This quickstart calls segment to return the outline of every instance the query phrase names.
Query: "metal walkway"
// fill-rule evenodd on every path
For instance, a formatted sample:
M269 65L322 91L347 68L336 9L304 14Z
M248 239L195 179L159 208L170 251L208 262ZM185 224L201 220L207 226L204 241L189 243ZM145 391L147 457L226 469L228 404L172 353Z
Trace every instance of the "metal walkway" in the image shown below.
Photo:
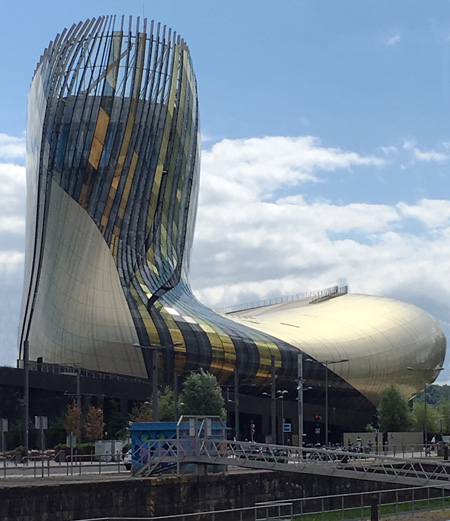
M150 458L134 475L147 476L166 468L172 467L180 471L184 465L192 463L208 465L221 465L279 471L342 477L413 486L436 486L450 488L450 463L427 459L402 458L382 455L354 453L343 451L320 449L310 449L288 446L205 439L194 437L186 439L161 440L149 442L148 451Z

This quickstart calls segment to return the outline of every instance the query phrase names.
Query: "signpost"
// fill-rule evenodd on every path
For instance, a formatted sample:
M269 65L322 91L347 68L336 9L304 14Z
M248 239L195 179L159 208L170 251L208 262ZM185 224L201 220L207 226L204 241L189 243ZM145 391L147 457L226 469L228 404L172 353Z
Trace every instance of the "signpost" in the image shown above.
M6 450L5 437L5 432L8 432L8 419L2 418L0 420L1 440L1 451L3 454Z
M73 475L73 450L76 446L77 441L76 436L73 432L71 434L66 436L66 445L70 448L71 452L71 458L70 456L71 462L71 475Z
M45 446L44 433L44 429L48 429L48 418L44 416L35 416L35 428L40 431L40 444L41 450L42 472L42 477L44 477L44 454Z

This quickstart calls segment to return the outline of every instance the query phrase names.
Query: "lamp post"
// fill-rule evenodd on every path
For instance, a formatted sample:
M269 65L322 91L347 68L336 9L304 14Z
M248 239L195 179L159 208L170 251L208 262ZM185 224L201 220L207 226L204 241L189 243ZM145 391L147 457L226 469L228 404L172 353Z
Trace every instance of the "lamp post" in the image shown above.
M284 426L285 421L284 414L284 395L289 392L286 390L278 390L277 393L281 396L277 397L281 400L281 439L282 445L285 445Z
M235 367L234 376L235 398L235 406L234 410L235 420L235 435L236 441L238 441L240 437L239 421L239 378L238 371L237 367Z
M328 446L328 429L329 425L328 416L328 366L333 364L344 363L350 361L347 359L340 359L342 360L334 361L325 361L326 372L325 391L325 441L325 445Z
M428 384L425 380L424 393L424 427L425 449L427 453L428 439L428 428L427 405L427 390ZM409 367L407 367L407 370L415 372L418 372L431 371L430 369L424 369ZM445 369L442 367L440 368L431 370L434 371L441 371Z
M25 340L23 344L23 356L24 378L24 442L25 452L27 459L26 461L28 462L29 436L29 400L30 396L29 377L29 341Z
M324 364L326 369L325 378L325 445L328 446L328 432L329 428L328 411L328 369L329 365L332 365L340 363L344 363L349 362L349 359L343 359L331 361L327 360L323 361L316 361L319 363ZM307 359L306 362L315 362L315 360L311 359Z
M133 348L148 349L152 351L152 403L153 421L158 421L158 368L157 351L168 348L172 348L183 344L180 342L176 342L171 344L158 346L133 344Z
M298 378L297 393L297 404L298 426L298 444L301 449L303 446L303 410L303 361L302 354L300 351L298 354L298 361L297 374Z

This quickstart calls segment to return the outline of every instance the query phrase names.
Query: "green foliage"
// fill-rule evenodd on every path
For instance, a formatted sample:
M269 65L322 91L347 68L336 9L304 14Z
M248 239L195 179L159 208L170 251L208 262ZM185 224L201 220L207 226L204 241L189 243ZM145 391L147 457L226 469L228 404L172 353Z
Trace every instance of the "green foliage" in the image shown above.
M393 385L383 390L381 394L380 402L378 410L380 419L380 430L383 432L400 432L409 431L411 424L411 414L409 409L407 400L394 385Z
M186 380L183 387L183 391L180 396L179 402L180 406L180 413L186 415L214 415L222 417L222 419L226 420L226 411L224 407L224 401L220 387L215 376L202 370L198 373L191 373Z
M159 395L158 402L158 415L160 421L175 421L175 400L174 391L170 387L166 387Z
M432 405L437 405L443 401L450 401L450 385L440 385L434 384L427 387L426 396L427 394L427 404ZM424 399L424 390L413 398L413 403L420 401Z
M416 401L413 403L412 424L412 430L419 431L425 431L425 400L420 401ZM438 410L434 407L427 403L427 433L436 433L440 432L440 428L439 421L440 416Z
M106 420L105 431L109 433L109 437L112 439L125 439L126 435L126 430L128 419L128 415L121 412L119 402L116 400L111 400L109 407L109 412L108 416Z
M47 446L52 447L59 443L63 443L66 438L66 432L64 428L64 415L60 415L52 420L49 420L49 427L46 431L45 434Z
M450 398L445 398L440 401L438 405L438 413L439 419L442 419L442 433L450 433ZM441 428L439 423L439 429L439 433Z
M374 428L372 424L370 423L366 425L365 430L367 432L374 432Z
M138 404L134 406L130 415L130 420L133 422L149 422L153 420L153 416L152 407L149 401L143 402L145 403Z

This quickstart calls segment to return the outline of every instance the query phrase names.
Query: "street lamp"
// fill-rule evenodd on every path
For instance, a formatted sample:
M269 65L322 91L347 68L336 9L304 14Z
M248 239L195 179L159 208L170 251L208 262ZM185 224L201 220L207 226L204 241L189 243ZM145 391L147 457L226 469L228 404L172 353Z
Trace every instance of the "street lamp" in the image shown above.
M285 445L284 426L285 422L284 413L284 395L289 392L286 390L277 390L277 394L279 394L278 398L281 400L281 418L282 422L281 427L281 439L282 445Z
M325 445L328 446L328 391L328 365L348 362L350 360L346 359L340 359L342 360L334 361L325 361L326 373L326 379L325 384L326 388L325 399Z
M325 377L325 445L328 446L328 432L329 428L328 411L328 366L336 364L349 362L349 359L340 359L342 360L328 361L330 360L320 361L316 361L325 365L326 370ZM313 362L316 360L311 359L307 359L306 362Z
M141 345L136 343L131 346L137 348L143 349L148 349L152 351L152 397L153 421L158 421L158 368L157 351L168 348L172 348L183 344L180 342L176 342L171 344L158 346L146 345Z
M428 428L427 405L427 390L428 384L425 380L424 393L424 431L425 445L425 449L427 452L428 440ZM416 372L439 371L445 370L444 369L443 367L436 369L431 370L426 368L424 369L409 367L405 368L410 371Z

